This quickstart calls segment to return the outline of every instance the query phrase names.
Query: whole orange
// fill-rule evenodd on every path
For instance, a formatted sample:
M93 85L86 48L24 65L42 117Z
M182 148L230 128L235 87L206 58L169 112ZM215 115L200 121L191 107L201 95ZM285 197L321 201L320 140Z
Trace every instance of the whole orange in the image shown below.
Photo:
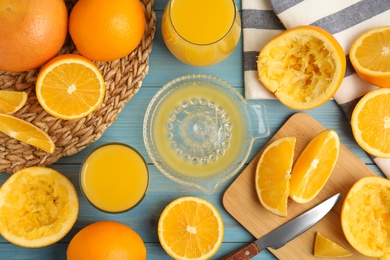
M52 58L59 52L63 45L67 34L68 18L67 10L63 0L52 0L48 1L36 0L0 0L0 70L15 72L25 71L39 67Z
M97 61L109 61L121 58L132 52L138 45L142 39L146 26L146 20L143 6L139 0L118 0L114 1L100 0L81 0L76 3L71 12L69 20L69 32L74 43L79 53L88 58Z
M100 221L89 225L82 229L73 237L68 246L67 251L67 260L80 260L84 259L89 260L89 259L98 260L139 260L146 259L146 248L141 237L133 230L129 227L121 223L113 221Z

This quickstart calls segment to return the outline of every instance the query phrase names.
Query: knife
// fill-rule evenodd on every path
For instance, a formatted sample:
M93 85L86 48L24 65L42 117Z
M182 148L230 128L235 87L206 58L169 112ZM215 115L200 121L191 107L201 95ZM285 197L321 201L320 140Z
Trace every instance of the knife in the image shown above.
M236 260L249 259L260 253L261 250L269 247L274 249L278 249L310 228L320 221L335 205L341 199L341 194L337 193L331 197L309 210L305 212L281 226L279 227L253 242L235 251L221 259L224 260Z

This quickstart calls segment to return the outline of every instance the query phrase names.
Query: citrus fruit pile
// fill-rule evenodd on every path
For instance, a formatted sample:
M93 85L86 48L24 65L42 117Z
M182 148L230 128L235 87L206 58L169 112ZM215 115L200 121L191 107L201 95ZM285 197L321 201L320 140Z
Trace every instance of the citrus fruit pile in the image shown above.
M34 248L47 246L56 242L63 238L72 228L77 218L79 209L79 204L76 191L72 183L62 174L50 168L38 167L29 167L21 170L10 176L0 188L0 234L10 242L20 246Z
M359 146L368 153L374 156L386 158L390 158L390 117L388 113L390 106L390 26L386 26L372 29L364 33L357 38L352 45L350 51L350 60L356 72L361 78L369 83L379 87L378 89L372 90L365 94L358 102L353 111L351 119L351 125L354 137Z
M114 221L99 221L89 225L80 230L71 240L68 246L66 254L68 260L92 259L96 260L113 259L146 260L146 247L141 237L131 228L121 223Z
M331 174L336 164L338 158L340 143L337 133L333 130L327 129L316 135L304 149L294 164L294 153L296 137L286 137L280 138L270 143L263 151L259 159L256 170L255 184L257 195L262 205L269 211L279 216L286 217L287 215L288 197L299 203L306 203L315 198L325 185Z
M378 258L386 257L390 257L390 180L377 176L365 177L357 181L350 189L343 203L341 213L341 223L344 234L349 243L359 252L366 256Z
M199 259L210 259L218 250L222 243L224 235L224 227L222 218L216 208L208 201L204 199L196 197L182 197L173 201L163 210L158 223L158 235L160 243L169 256L175 259Z
M331 98L338 89L344 77L346 66L346 60L344 52L342 48L335 38L328 32L320 28L312 26L300 26L287 30L267 43L261 51L258 57L257 66L258 74L260 82L280 100L280 102L290 108L303 110L310 109L320 106Z

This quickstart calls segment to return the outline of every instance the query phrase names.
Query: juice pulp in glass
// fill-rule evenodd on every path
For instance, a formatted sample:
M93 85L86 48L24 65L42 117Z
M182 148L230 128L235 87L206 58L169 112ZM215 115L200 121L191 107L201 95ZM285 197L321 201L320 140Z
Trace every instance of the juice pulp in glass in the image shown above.
M235 48L239 40L241 32L241 22L238 11L233 0L171 0L165 9L162 20L162 32L164 41L167 47L174 56L180 60L188 64L198 66L204 66L216 64L226 58Z
M244 113L240 108L237 100L233 99L227 91L211 83L199 81L195 82L184 83L173 90L161 100L151 122L152 141L158 155L158 160L174 171L191 178L209 178L232 171L236 166L237 160L243 153L248 152L245 148L248 136L248 127ZM211 127L216 124L223 127ZM190 103L197 103L196 107Z
M148 170L145 162L139 153L130 147L122 144L108 144L99 147L90 154L82 166L81 175L81 185L83 193L92 204L99 209L108 212L123 212L137 205L142 199L146 192L148 184Z

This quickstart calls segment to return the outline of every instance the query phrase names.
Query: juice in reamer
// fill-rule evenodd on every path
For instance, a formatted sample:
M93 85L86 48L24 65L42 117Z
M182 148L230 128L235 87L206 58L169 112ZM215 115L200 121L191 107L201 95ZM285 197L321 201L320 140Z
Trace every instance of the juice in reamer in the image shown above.
M211 177L231 171L242 152L247 152L244 148L248 134L248 127L245 121L245 116L236 101L231 98L225 90L213 84L200 81L184 84L170 92L159 104L152 121L151 128L154 146L158 154L158 160L167 165L170 169L190 177Z
M89 201L97 208L107 212L123 212L137 205L143 198L147 189L149 180L148 171L145 161L137 151L130 147L123 144L118 144L117 143L104 145L99 147L91 153L83 164L80 178L82 191Z
M165 9L162 21L162 34L166 45L173 55L180 60L186 63L197 66L203 66L212 65L219 62L224 59L233 51L239 40L241 32L241 24L238 11L233 0L171 0Z

